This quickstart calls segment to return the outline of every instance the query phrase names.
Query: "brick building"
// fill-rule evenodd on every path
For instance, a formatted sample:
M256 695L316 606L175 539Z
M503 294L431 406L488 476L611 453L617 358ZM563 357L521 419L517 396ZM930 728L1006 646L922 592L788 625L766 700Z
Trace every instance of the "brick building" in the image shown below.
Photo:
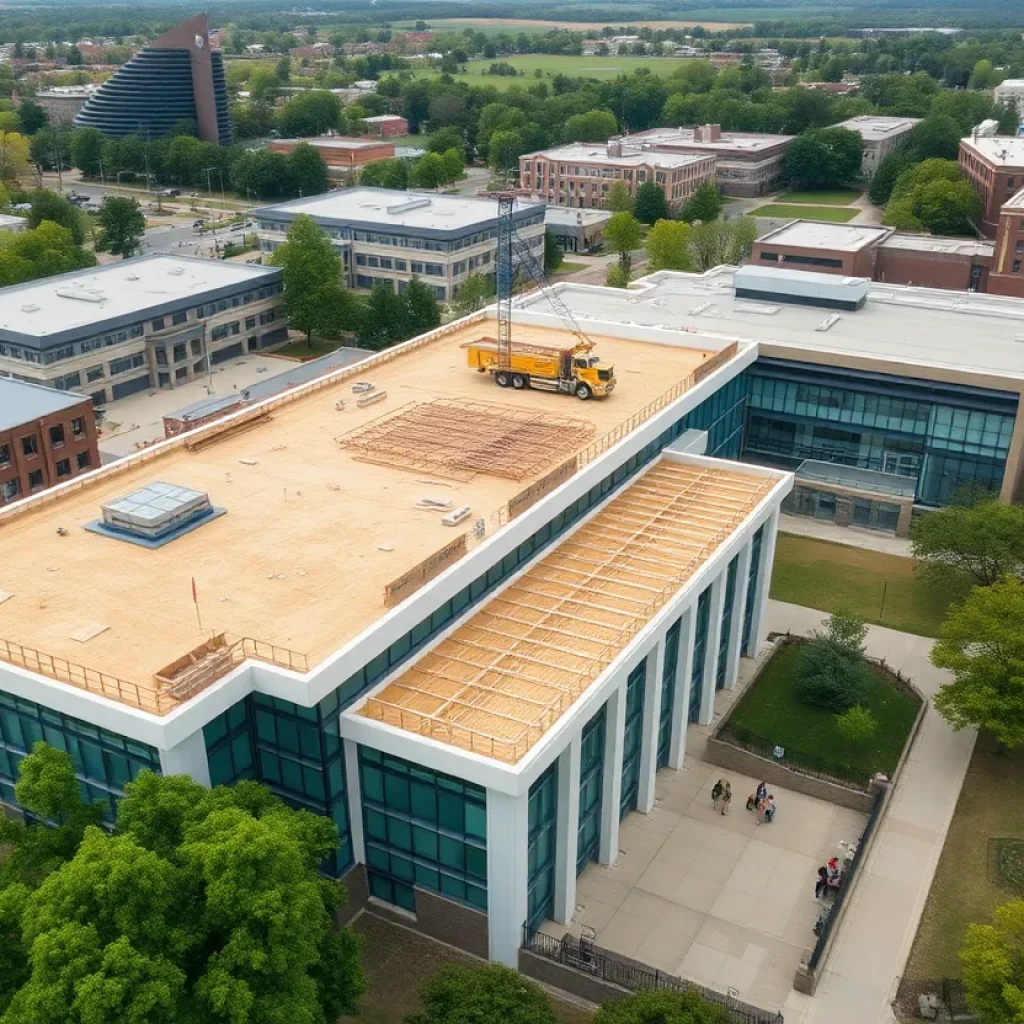
M990 278L989 290L996 294L1024 297L1024 230L1024 187L1001 208L995 244L994 262Z
M1024 185L1024 137L1008 136L971 136L960 141L959 164L962 171L974 184L982 199L981 229L987 237L994 238L998 227L1001 209Z
M100 463L94 413L90 398L6 377L0 377L0 507L97 467Z
M387 137L408 135L409 131L408 121L400 115L384 114L364 118L360 120L367 134Z
M671 207L677 208L688 199L701 184L715 181L716 160L713 155L679 154L644 151L625 145L622 139L613 139L605 143L574 143L520 156L520 187L551 205L590 208L602 208L614 181L622 181L634 197L639 186L647 182L654 182L662 188Z
M288 154L292 153L299 142L304 142L315 148L327 165L328 178L341 179L351 182L354 172L371 162L395 157L395 148L393 143L359 137L325 136L305 139L286 139L274 141L267 145L268 151Z

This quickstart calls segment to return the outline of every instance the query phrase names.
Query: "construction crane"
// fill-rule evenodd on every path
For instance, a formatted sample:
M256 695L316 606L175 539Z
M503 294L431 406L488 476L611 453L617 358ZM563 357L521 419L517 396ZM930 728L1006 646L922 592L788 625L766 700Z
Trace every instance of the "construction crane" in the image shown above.
M514 218L515 194L501 192L498 197L498 223L496 265L496 282L498 322L498 339L485 338L462 346L468 350L469 365L481 372L490 372L498 386L520 389L527 387L573 394L582 399L607 396L615 387L614 369L590 354L596 346L579 325L569 309L552 288L535 253L517 231ZM560 348L537 345L513 345L511 307L515 263L514 256L518 257L519 266L526 271L568 331L577 339L575 345Z

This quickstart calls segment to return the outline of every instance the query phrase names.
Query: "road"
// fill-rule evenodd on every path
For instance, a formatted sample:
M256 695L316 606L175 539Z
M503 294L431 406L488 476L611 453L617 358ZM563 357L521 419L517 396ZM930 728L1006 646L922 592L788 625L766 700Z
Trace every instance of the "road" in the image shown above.
M141 244L141 252L146 253L174 253L184 255L216 255L218 246L222 249L227 242L241 243L246 232L242 226L225 227L199 235L193 231L191 214L189 218L147 228ZM250 234L253 228L248 228Z

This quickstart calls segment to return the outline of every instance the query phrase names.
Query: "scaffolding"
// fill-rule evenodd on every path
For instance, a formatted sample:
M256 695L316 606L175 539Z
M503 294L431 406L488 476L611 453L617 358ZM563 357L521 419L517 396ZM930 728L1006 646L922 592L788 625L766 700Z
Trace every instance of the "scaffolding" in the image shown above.
M597 430L589 421L542 412L462 399L443 399L424 403L411 402L335 439L358 460L410 470L466 482L479 473L518 481L537 476L548 467L571 456L590 442Z
M517 763L773 488L776 478L662 462L644 475L513 584L491 600L431 652L364 705L364 716L508 763Z

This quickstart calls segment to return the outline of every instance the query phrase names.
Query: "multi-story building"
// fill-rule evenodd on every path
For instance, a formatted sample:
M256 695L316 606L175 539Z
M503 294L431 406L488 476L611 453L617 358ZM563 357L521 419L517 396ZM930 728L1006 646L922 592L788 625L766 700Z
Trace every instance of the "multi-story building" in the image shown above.
M1024 136L972 136L961 140L959 151L959 165L964 174L971 180L981 197L982 207L980 228L987 237L995 237L1001 209L1024 185Z
M90 399L6 377L0 377L0 507L96 468L100 465L94 412Z
M993 99L995 103L1008 105L1013 107L1017 110L1019 123L1024 124L1024 79L1007 79L993 89Z
M794 136L747 132L723 132L718 124L708 124L689 128L658 128L623 137L623 145L629 151L692 154L714 156L716 161L716 183L725 195L748 197L758 196L777 188L781 181L784 154Z
M621 818L653 810L656 773L682 768L688 721L711 722L716 689L735 685L741 658L759 648L780 505L793 483L789 473L739 463L746 372L758 346L621 323L594 337L603 356L629 372L610 400L585 402L535 391L504 391L466 366L462 344L496 332L496 322L483 312L129 457L61 490L0 510L0 558L6 599L0 605L0 801L16 813L16 768L40 733L70 752L85 791L113 817L116 799L139 770L188 774L206 785L256 778L297 807L330 816L341 841L324 868L347 881L350 914L369 898L406 913L405 922L490 959L516 966L523 926L573 915L577 878L593 861L614 862ZM515 336L530 344L571 345L575 339L549 310L518 321ZM455 529L416 504L432 491L422 480L448 482L437 494L472 509L471 518ZM361 409L352 398L353 381L371 381L384 399ZM189 580L192 576L205 631L198 630ZM68 571L40 575L40 564Z
M315 138L274 140L267 145L267 151L290 154L300 142L308 144L317 150L327 166L328 178L352 183L358 169L373 161L395 157L394 143L360 137L326 136Z
M492 274L497 243L498 210L496 201L477 198L358 187L295 200L253 211L263 252L269 252L284 241L289 226L298 215L309 215L328 234L341 256L347 286L364 290L385 282L400 293L414 276L420 278L442 302L453 298L466 278L473 273ZM524 249L542 261L544 236L544 207L539 204L520 204L514 213L517 242L513 258L518 261Z
M201 14L189 19L164 33L135 55L89 96L74 118L75 127L95 127L106 135L116 137L136 134L167 135L181 120L195 123L198 137L204 141L227 145L232 141L222 52L210 48L207 15Z
M281 271L273 267L154 254L6 288L0 291L0 372L62 390L86 393L98 405L147 389L168 388L208 375L210 366L244 353L269 349L287 342L287 325L281 297Z
M85 85L52 87L38 91L33 98L47 113L50 125L70 125L76 116L96 89L94 83Z
M990 276L989 290L993 293L1024 298L1024 187L1001 207L994 248L995 252L993 267Z
M677 210L702 183L715 181L715 157L710 155L660 153L635 149L614 138L607 143L574 143L520 156L520 187L550 204L588 209L603 207L613 182L621 180L635 197L638 187L646 182L655 182L664 192L669 206Z
M832 126L846 129L860 135L863 142L863 149L861 169L864 177L870 179L877 170L882 160L897 147L905 142L908 134L919 121L919 118L881 116L877 115L859 115Z
M554 206L548 206L545 213L545 227L562 251L583 253L599 248L603 242L605 228L612 215L612 211L597 209L577 209Z

